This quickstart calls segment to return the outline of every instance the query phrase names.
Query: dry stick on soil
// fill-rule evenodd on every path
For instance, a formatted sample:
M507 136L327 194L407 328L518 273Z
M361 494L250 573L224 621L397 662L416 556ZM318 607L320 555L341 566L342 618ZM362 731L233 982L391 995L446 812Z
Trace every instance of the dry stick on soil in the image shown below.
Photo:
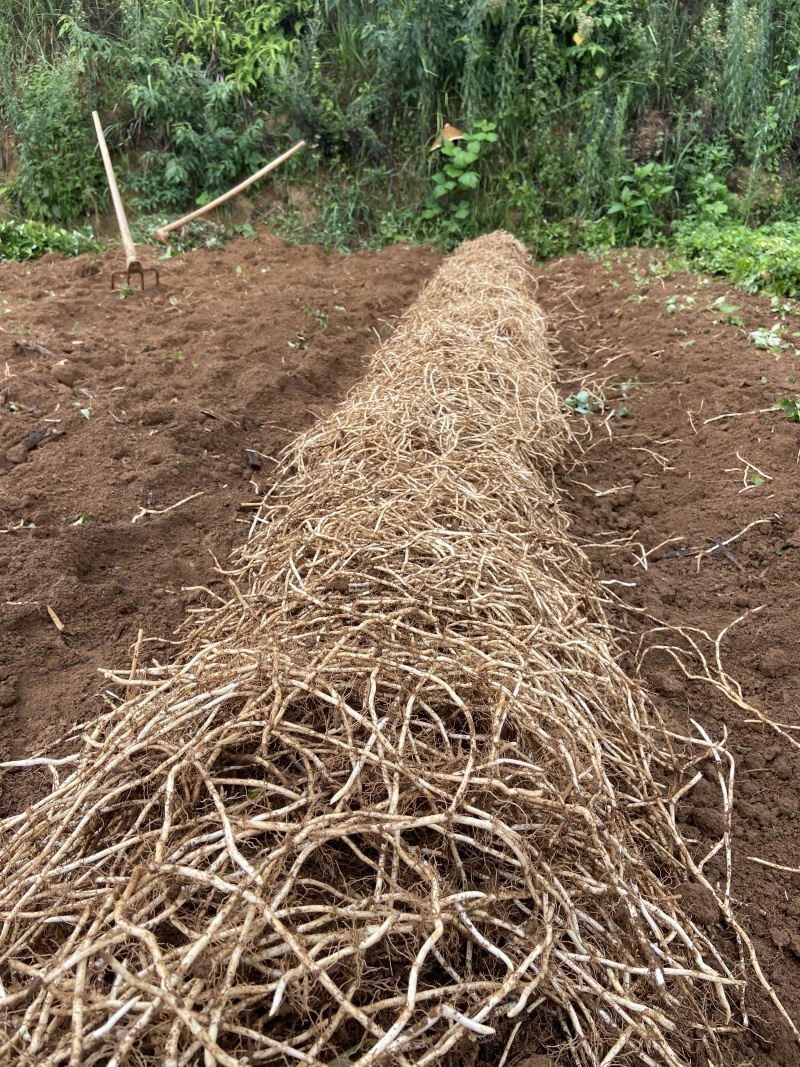
M750 523L736 534L724 540L714 539L714 543L707 547L689 547L661 556L655 562L683 557L710 555L724 550L737 541L753 528L760 525L781 526L783 519L776 513L773 517L756 520ZM670 543L683 541L685 539L678 537L672 537L660 543L646 553L647 558L655 552Z
M152 509L141 507L131 521L134 525L140 519L147 515L161 515L176 509L189 502L203 495L205 491L200 491L184 498L169 506L159 509Z
M760 865L790 873L800 874L800 868L796 867L787 866L764 860L758 857L748 856L748 860Z
M716 421L729 418L744 417L749 415L758 414L770 413L777 410L773 407L766 409L756 409L745 412L737 412L725 413L703 420L703 425L706 425Z
M177 661L113 675L130 697L85 728L79 761L46 799L0 826L0 1004L6 1016L0 1059L49 1066L324 1064L346 1054L357 1065L431 1065L455 1054L466 1039L491 1040L498 1059L522 1022L578 1065L724 1063L716 1033L729 1031L744 975L682 910L675 888L702 875L675 823L675 805L708 755L721 764L720 744L695 736L688 766L674 755L668 735L651 725L645 696L620 670L587 560L571 541L552 475L568 435L524 249L501 233L465 245L445 263L342 408L302 437L283 462L282 477L229 571L231 599L193 617Z
M788 731L793 728L782 726L745 700L741 685L725 671L722 662L721 643L731 629L746 618L763 610L763 605L746 612L732 621L714 638L704 630L694 627L681 627L664 623L652 616L647 616L658 624L641 638L638 656L639 666L650 652L663 651L673 659L688 680L708 682L740 709L754 714L759 722L767 726L794 747L800 749L800 743ZM650 644L643 648L644 641L659 633L673 633L683 639L689 647L660 644ZM700 673L693 672L686 663L692 660L700 663ZM702 649L702 641L712 645L713 652L707 656Z

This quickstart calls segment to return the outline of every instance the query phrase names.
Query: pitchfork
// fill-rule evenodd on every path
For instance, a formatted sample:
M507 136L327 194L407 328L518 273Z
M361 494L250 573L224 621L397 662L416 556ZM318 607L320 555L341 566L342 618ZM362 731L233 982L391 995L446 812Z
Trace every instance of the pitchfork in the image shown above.
M143 268L136 251L131 235L124 207L120 195L98 112L94 111L92 114L117 219L119 229L126 256L126 270L113 272L111 279L111 289L116 289L116 278L125 277L125 284L130 288L132 276L138 276L140 283L139 288L145 289L145 274L155 274L155 285L159 286L159 271L154 268Z

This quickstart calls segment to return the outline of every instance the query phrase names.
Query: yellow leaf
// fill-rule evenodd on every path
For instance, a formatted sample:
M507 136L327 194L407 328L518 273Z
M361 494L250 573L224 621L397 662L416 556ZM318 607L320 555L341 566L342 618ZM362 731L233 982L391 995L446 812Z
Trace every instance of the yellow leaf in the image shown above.
M577 46L581 45L584 41L583 36L578 32L573 34L573 41Z
M459 139L463 139L464 135L462 131L446 122L439 136L437 136L430 150L433 151L441 147L443 141L454 141Z

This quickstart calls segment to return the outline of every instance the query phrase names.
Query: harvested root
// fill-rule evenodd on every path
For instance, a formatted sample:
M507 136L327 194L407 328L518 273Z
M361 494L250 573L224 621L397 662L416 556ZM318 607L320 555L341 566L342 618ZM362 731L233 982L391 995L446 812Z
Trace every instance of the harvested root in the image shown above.
M650 727L645 699L618 667L586 560L570 540L552 475L567 435L526 257L514 239L499 233L465 245L446 262L343 407L300 439L230 573L231 599L196 616L184 650L172 667L143 667L115 680L132 695L86 730L78 764L41 803L3 825L0 954L5 1032L0 1057L42 1066L323 1064L342 1056L357 1064L433 1065L472 1040L488 1043L487 1063L505 1056L521 1022L580 1065L722 1063L715 1030L730 1027L741 982L712 940L681 911L677 888L693 876L675 820L674 801L692 779Z

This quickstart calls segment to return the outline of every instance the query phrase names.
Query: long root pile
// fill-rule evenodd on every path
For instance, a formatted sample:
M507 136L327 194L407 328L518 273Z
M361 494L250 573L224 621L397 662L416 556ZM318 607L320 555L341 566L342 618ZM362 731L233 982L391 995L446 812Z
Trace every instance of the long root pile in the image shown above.
M231 598L200 612L175 665L131 670L126 701L85 730L76 763L57 767L52 795L3 825L0 954L5 1033L0 1061L42 1065L342 1064L433 1064L477 1041L495 1065L522 1025L579 1065L721 1063L714 1030L729 1020L738 983L709 939L682 913L675 888L688 879L686 849L674 821L675 761L653 739L644 699L617 666L586 563L570 541L552 476L567 437L526 257L514 239L498 233L465 245L445 263L342 408L299 440L230 574Z

